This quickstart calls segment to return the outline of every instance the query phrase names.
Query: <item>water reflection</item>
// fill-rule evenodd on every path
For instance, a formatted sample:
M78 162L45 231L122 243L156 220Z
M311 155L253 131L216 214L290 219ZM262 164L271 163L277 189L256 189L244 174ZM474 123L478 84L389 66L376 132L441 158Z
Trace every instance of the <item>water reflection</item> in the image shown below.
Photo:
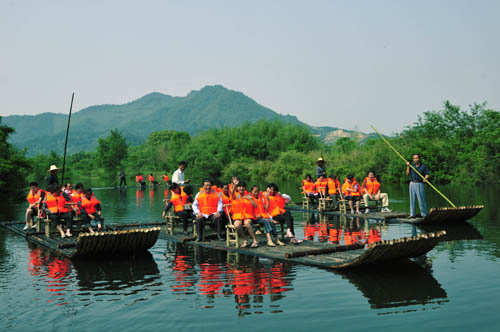
M343 276L358 289L359 289L372 308L379 309L395 308L416 305L431 305L435 308L448 301L447 294L436 279L432 275L432 265L422 256L419 263L409 260L403 261L393 265L389 264L380 265L367 271L363 270L359 270L335 272ZM398 311L386 311L382 314L395 313Z
M275 303L284 298L286 292L293 290L292 282L296 276L290 265L284 262L261 260L257 257L242 255L234 253L205 249L197 247L190 247L178 244L169 244L166 255L171 262L171 267L174 277L170 288L173 293L192 294L199 294L207 298L207 304L202 307L207 308L213 307L214 299L218 297L233 297L235 302L238 316L248 315L254 313L263 313L265 303L270 302L269 312L274 313L282 312L279 303Z
M44 289L49 293L50 297L47 301L50 302L55 302L58 306L67 304L69 294L67 289L70 284L70 277L71 261L66 258L61 258L54 255L49 252L37 247L31 247L28 265L28 270L31 275L38 278L39 281L42 282Z
M143 287L154 283L160 276L158 267L150 252L145 252L139 255L120 257L109 259L73 260L73 265L76 271L76 277L78 284L80 290L114 290L123 290L127 288L139 286Z
M354 218L341 217L328 215L319 215L318 220L312 214L303 225L304 237L307 240L323 242L328 242L332 244L344 244L349 245L357 243L368 244L382 240L382 233L383 229L388 229L380 222L375 220L363 219L358 217Z
M149 251L139 255L108 259L78 260L70 260L66 258L57 256L46 250L35 246L30 246L28 269L29 273L42 283L43 287L50 295L48 302L54 302L58 305L66 305L74 294L75 287L79 292L77 299L81 301L90 301L90 297L105 295L111 296L110 301L117 299L124 295L135 294L145 290L151 286L158 286L163 283L157 281L160 277L158 266Z

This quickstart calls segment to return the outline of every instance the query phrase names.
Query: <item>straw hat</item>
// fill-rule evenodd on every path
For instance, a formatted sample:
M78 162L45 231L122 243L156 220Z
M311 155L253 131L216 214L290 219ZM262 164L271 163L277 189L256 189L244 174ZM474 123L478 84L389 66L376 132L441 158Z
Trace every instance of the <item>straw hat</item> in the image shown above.
M56 165L51 165L48 171L49 172L56 170L59 170Z
M323 161L325 160L321 157L317 159L317 162L322 161Z

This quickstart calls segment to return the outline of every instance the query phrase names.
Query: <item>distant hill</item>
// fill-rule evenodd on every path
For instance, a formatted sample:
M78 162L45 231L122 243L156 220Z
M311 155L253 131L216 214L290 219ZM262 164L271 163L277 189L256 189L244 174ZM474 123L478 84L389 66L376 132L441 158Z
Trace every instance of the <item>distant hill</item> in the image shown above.
M130 144L136 145L144 142L151 132L161 130L172 130L185 131L192 135L211 128L218 128L226 126L238 126L245 122L254 122L262 119L269 120L278 120L290 123L304 124L294 116L278 114L270 109L260 105L242 93L227 89L219 85L214 86L207 86L198 91L193 91L184 97L175 97L155 92L129 103L121 105L102 105L92 106L73 113L71 120L70 138L68 144L68 153L95 150L98 137L108 135L110 130L116 128L120 130ZM14 128L17 132L11 137L10 142L20 148L27 148L29 156L54 150L59 153L63 151L67 120L67 114L44 113L36 115L16 115L4 117L3 123ZM327 142L333 143L338 138L334 132L338 132L339 128L325 127L311 127L312 132ZM348 134L353 132L341 130Z

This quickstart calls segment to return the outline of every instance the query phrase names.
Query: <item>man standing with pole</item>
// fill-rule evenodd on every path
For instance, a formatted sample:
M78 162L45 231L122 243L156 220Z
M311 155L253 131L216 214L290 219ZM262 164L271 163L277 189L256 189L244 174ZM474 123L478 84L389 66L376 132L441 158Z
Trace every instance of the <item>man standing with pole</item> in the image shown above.
M407 168L406 173L410 178L409 194L410 196L410 218L416 218L416 207L415 196L418 200L419 207L421 214L424 218L427 214L427 207L426 202L425 187L424 183L426 182L430 175L427 165L421 163L420 156L419 154L413 154L413 165L410 164L410 162L406 162ZM418 174L419 172L423 177Z

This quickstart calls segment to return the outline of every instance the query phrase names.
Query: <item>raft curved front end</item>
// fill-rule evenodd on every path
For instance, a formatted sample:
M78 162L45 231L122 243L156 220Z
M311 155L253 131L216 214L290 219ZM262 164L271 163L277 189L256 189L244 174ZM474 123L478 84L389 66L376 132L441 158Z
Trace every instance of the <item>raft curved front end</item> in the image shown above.
M153 246L156 242L160 233L161 227L151 227L149 228L138 228L123 230L99 232L93 234L87 233L83 233L78 236L76 247L73 257L90 257L109 256L123 254L127 254L146 251Z
M423 234L415 237L398 239L387 241L381 241L370 244L369 248L364 251L361 255L351 260L347 260L337 265L330 266L330 268L337 269L356 267L380 262L400 259L417 257L426 253L434 248L438 244L440 240L439 238L447 234L444 230L439 232Z

